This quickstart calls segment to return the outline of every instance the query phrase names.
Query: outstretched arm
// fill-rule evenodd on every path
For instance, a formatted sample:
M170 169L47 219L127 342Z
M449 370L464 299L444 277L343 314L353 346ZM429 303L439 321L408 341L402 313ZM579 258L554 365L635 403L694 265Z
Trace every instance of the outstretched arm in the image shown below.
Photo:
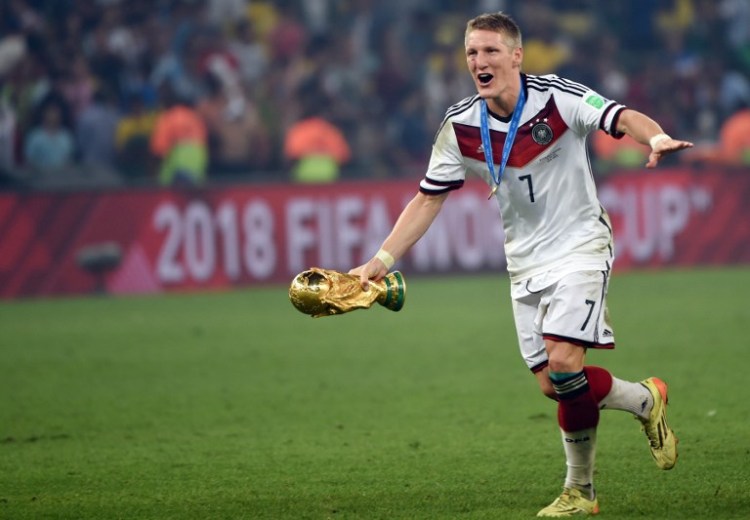
M369 286L369 280L380 280L386 275L394 262L405 254L426 232L440 211L448 193L437 195L427 195L419 192L403 210L390 234L383 243L379 252L365 264L350 270L349 273L360 276L360 283L363 289L367 290Z
M640 143L652 147L646 168L654 168L662 157L668 154L676 152L684 149L694 147L692 142L677 140L673 139L665 133L658 123L646 115L631 109L626 109L620 115L617 126L617 130L628 135Z

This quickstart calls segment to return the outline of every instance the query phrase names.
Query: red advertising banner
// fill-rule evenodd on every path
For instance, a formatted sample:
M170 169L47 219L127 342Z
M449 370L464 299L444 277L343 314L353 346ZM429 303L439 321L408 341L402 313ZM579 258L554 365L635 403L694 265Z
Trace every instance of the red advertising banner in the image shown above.
M706 171L658 170L616 175L599 186L599 198L611 217L615 235L615 268L739 264L750 263L750 183L750 171Z
M299 272L313 265L347 271L372 256L417 188L416 180L402 181L358 182L319 186L283 185L250 185L215 187L197 191L139 190L96 193L29 193L0 195L0 298L88 293L101 287L114 294L224 288L288 282ZM617 269L649 266L750 263L750 210L744 202L750 200L750 176L745 172L660 171L617 174L599 186L600 199L614 221ZM502 227L496 202L487 200L487 187L478 180L451 194L433 227L397 266L406 272L423 273L496 270L505 269ZM98 278L81 266L81 254L88 248L103 246L119 250L119 261Z

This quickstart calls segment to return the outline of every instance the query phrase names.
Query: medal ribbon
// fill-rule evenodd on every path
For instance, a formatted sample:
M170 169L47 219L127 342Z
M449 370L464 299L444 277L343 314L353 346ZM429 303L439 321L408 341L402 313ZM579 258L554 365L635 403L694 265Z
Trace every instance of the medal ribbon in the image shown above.
M485 158L492 180L495 184L490 196L495 193L501 181L519 125L521 116L526 99L523 85L522 81L518 99L512 116L503 149L501 163L496 177L495 171L489 127L488 114L488 110L486 100L481 99L481 119L480 130L482 145L484 152Z

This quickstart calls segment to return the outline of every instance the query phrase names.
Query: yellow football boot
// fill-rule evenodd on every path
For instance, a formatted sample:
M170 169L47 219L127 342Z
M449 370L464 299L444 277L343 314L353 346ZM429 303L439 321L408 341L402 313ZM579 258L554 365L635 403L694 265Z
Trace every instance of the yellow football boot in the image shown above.
M654 376L641 382L651 393L654 401L653 407L647 419L638 418L649 441L651 453L659 469L668 470L673 468L677 460L677 446L678 440L673 431L669 428L666 418L666 409L668 400L666 383Z
M537 517L560 517L579 516L594 515L599 513L599 506L597 498L590 500L584 496L580 490L573 488L564 488L562 494L548 506L538 512Z

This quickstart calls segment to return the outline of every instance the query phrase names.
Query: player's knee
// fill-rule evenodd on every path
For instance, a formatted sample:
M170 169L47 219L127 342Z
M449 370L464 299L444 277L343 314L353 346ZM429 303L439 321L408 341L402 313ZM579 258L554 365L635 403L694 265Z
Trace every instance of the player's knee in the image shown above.
M569 362L569 360L565 359L554 361L550 357L549 367L551 372L562 373L573 373L579 371L574 363Z
M583 347L568 343L563 343L549 342L547 348L549 363L549 369L551 372L564 373L573 373L578 372L583 369L584 351Z

